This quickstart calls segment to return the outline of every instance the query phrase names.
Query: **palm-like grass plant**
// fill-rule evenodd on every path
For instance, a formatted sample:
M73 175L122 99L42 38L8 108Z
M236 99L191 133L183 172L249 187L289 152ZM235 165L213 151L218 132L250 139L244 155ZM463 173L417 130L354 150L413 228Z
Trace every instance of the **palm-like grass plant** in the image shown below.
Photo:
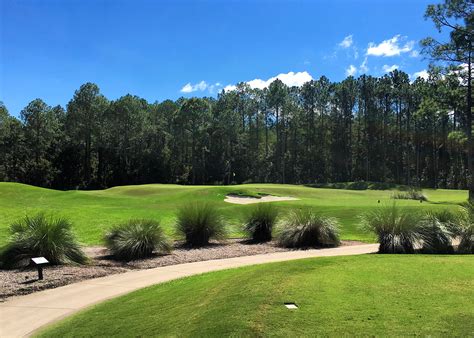
M456 236L456 219L455 215L446 210L436 212L428 212L425 216L422 221L420 230L423 236L422 240L423 240L421 251L424 253L440 254L453 253L452 239Z
M105 241L106 245L112 254L116 259L126 261L143 258L151 256L153 252L166 253L171 250L171 245L164 234L159 222L143 219L135 219L113 227L105 236Z
M390 206L383 206L365 214L361 218L361 223L362 227L373 232L377 235L379 244L379 253L414 253L416 245L422 242L424 237L421 222L422 219L418 213L398 208L395 203Z
M197 202L182 206L178 211L177 215L176 228L178 234L185 237L186 243L191 246L200 246L207 245L210 239L223 239L226 235L226 226L223 219L214 205L207 203L201 203Z
M339 224L337 219L316 214L310 210L303 209L291 212L289 216L284 221L279 237L280 244L286 247L321 247L336 246L340 244L338 229L339 231Z
M474 252L474 203L465 203L461 208L461 214L459 218L458 225L459 223L457 234L460 240L458 247L458 252L462 253L473 254Z
M44 214L39 214L32 217L27 216L11 225L10 228L11 236L7 245L1 250L0 259L1 265L6 268L26 266L30 264L30 258L40 256L44 257L52 264L66 264L71 263L78 264L82 264L86 262L87 258L80 246L72 230L72 225L67 219L61 218L47 218Z
M251 237L253 241L257 242L261 242L270 241L272 238L272 231L278 217L278 211L276 207L270 203L257 203L250 211L246 217L244 228L245 232Z

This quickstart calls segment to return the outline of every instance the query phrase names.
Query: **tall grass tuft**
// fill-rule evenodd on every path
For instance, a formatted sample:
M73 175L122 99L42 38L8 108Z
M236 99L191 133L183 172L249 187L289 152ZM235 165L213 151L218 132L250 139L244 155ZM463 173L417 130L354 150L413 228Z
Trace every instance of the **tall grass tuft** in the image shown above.
M459 236L460 240L458 247L458 253L474 254L474 203L465 203L461 208L461 214L459 218L457 235Z
M47 218L44 214L39 214L32 217L27 216L11 225L10 228L11 235L8 244L0 251L0 260L2 267L7 268L21 267L29 265L31 258L40 256L44 257L52 264L83 264L87 262L87 258L75 237L72 230L72 225L67 219L61 218Z
M394 204L390 206L383 206L365 214L361 218L361 223L362 227L373 232L377 235L379 244L379 253L414 253L416 245L422 241L424 236L422 231L421 220L422 219L418 213L400 209Z
M339 223L335 218L323 216L312 212L311 210L304 209L294 211L284 220L283 227L279 235L279 241L282 246L289 247L323 247L336 246L340 244L338 229L339 231Z
M422 191L418 190L412 188L407 191L402 191L394 193L392 196L393 199L404 199L411 200L428 201L427 197Z
M422 240L423 240L421 252L432 254L444 254L453 253L454 251L452 244L452 240L456 234L456 219L455 215L446 210L442 211L436 212L428 212L425 216L422 221L420 230L423 236Z
M269 203L259 203L254 207L252 208L246 217L244 228L245 231L253 241L258 242L264 242L272 240L272 232L277 220L278 216L278 212L277 208L273 205Z
M178 211L176 225L176 229L179 234L185 237L186 243L191 246L200 246L207 245L210 239L223 239L226 235L226 226L223 219L214 205L206 203L199 203L199 202L182 206Z
M166 253L171 251L171 245L165 235L159 223L153 220L139 219L135 219L113 227L105 236L105 241L106 245L116 259L127 261L148 257L156 251L160 253Z

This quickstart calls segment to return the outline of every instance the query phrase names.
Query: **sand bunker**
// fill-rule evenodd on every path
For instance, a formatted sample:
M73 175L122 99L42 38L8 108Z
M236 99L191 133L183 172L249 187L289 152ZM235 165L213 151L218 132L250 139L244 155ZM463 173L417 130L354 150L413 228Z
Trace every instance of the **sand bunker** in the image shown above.
M229 203L238 204L250 204L268 202L287 201L298 200L300 199L292 197L276 196L263 196L260 198L251 197L239 196L231 195L227 195L224 201Z

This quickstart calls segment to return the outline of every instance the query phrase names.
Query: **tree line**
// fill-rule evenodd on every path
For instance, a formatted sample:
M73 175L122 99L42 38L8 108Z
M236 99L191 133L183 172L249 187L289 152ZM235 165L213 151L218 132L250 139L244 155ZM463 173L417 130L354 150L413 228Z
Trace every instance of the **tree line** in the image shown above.
M60 106L50 107L40 99L33 100L21 111L19 119L9 115L7 108L0 103L0 180L29 183L38 186L60 188L103 188L117 185L149 183L210 184L225 184L251 182L271 182L300 184L355 181L372 181L435 188L468 188L470 199L474 201L474 138L472 132L472 62L474 51L474 2L470 0L446 0L439 4L428 6L424 17L432 20L438 30L448 29L450 37L444 43L428 37L422 41L423 53L440 63L440 67L430 66L429 78L411 81L407 73L397 70L380 77L364 75L357 78L351 76L340 82L332 82L324 76L298 87L289 87L277 79L264 89L255 89L244 83L238 84L235 90L222 92L216 97L182 99L151 103L140 97L129 95L111 101L101 94L97 85L87 82L77 90L65 108Z
M324 76L298 87L289 87L277 79L263 90L250 88L246 83L239 83L235 90L221 93L215 98L190 98L151 103L137 96L127 95L112 101L103 96L96 84L86 83L77 90L65 109L60 106L51 107L40 99L33 100L21 111L19 119L9 115L5 105L0 106L0 180L20 182L46 187L64 188L103 188L117 185L151 183L210 184L225 184L249 182L309 183L324 182L372 181L438 188L467 188L468 166L464 91L458 73L441 74L439 69L431 68L429 78L410 81L408 74L397 70L378 78L370 76L350 77L338 83L331 82Z

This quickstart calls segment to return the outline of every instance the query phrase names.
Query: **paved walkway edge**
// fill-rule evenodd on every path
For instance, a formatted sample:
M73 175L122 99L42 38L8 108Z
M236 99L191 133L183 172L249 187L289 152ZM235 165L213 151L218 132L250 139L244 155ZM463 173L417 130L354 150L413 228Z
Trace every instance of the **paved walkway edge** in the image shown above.
M127 272L83 281L52 289L42 291L23 296L14 297L0 304L0 337L22 337L29 336L41 328L92 305L145 287L184 277L208 272L259 264L307 258L366 254L376 252L379 244L367 244L365 245L346 246L336 248L283 252L205 261L160 267L151 269Z

